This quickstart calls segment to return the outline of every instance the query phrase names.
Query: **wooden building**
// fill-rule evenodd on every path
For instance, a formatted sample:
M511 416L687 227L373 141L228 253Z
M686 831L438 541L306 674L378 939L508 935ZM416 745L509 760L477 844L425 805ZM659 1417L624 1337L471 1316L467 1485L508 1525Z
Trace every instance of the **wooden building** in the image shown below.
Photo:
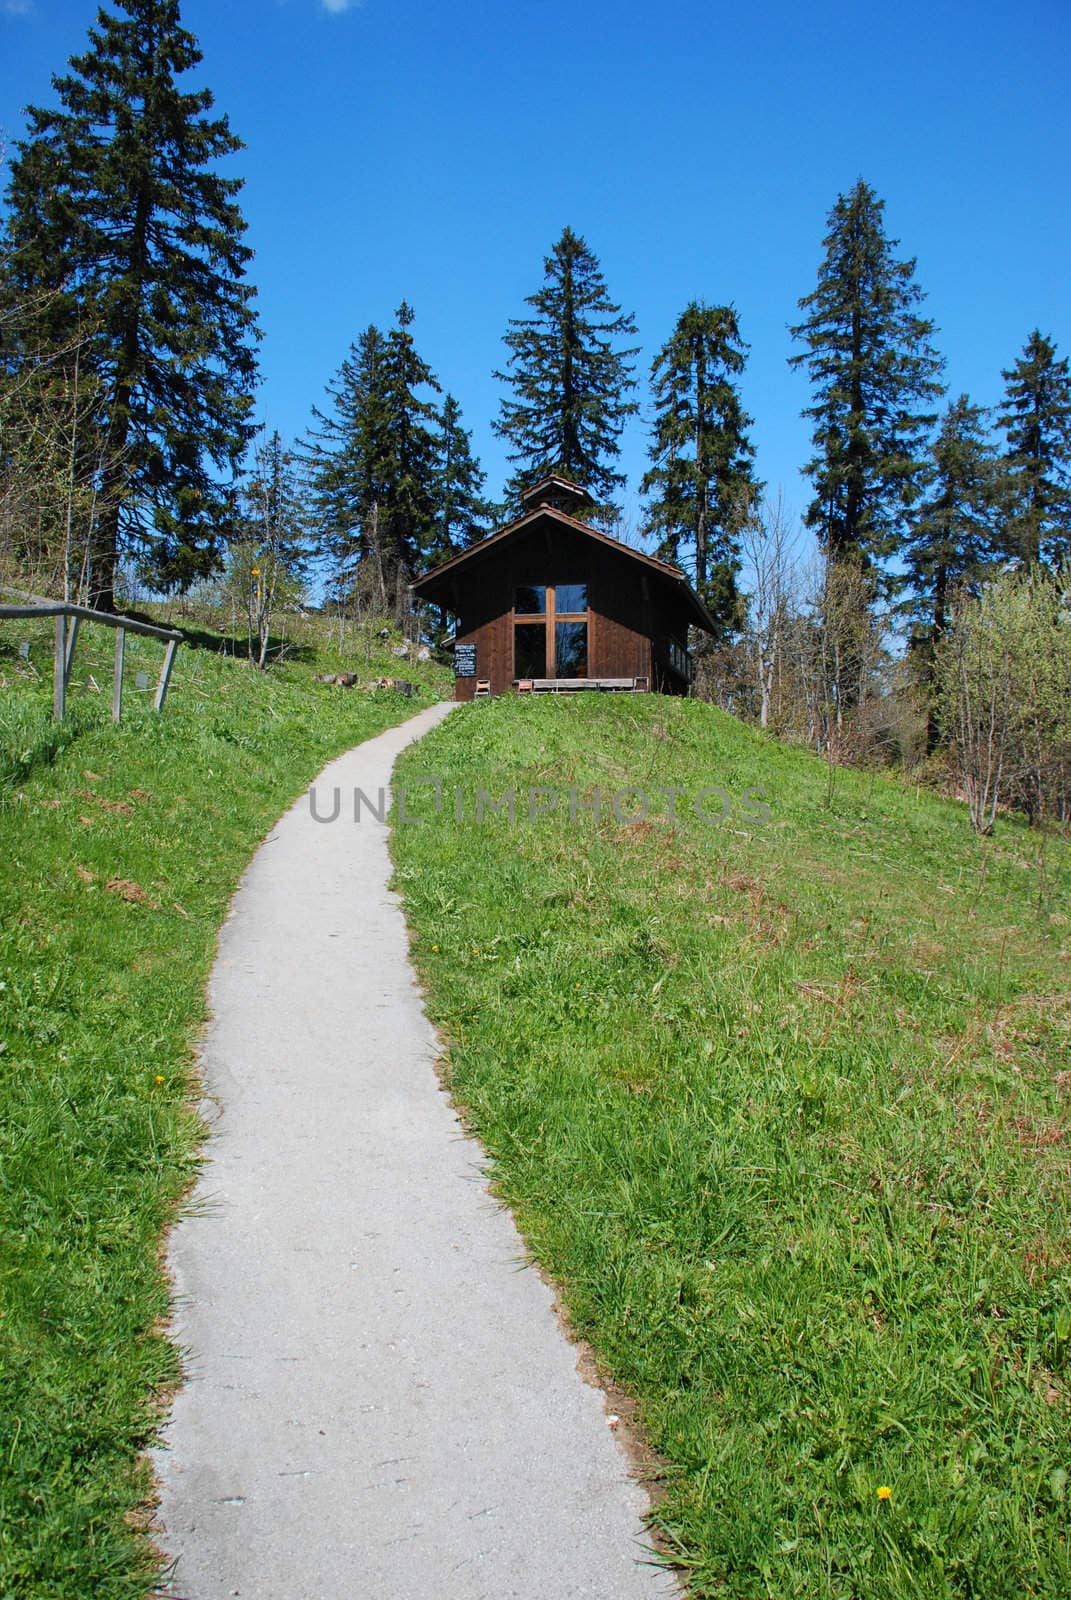
M690 627L714 633L714 620L679 568L635 550L579 519L576 513L593 503L584 488L554 474L524 492L522 514L502 529L421 576L412 586L415 599L436 605L454 620L455 698L468 701L478 693L500 694L516 690L643 689L672 694L687 694L693 673L688 643Z

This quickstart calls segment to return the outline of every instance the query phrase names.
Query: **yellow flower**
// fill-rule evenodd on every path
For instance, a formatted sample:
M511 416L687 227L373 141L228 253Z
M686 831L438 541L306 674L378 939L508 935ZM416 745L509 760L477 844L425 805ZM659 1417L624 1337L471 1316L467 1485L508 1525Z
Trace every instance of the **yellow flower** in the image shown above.
M892 1498L892 1490L890 1486L884 1485L878 1487L877 1492L877 1498L882 1501L886 1501Z
M251 569L251 575L257 578L260 574L260 569L255 567Z
M165 1080L164 1076L157 1074L154 1080L156 1084L163 1084Z
M440 947L436 944L432 944L431 948L433 952L438 952Z

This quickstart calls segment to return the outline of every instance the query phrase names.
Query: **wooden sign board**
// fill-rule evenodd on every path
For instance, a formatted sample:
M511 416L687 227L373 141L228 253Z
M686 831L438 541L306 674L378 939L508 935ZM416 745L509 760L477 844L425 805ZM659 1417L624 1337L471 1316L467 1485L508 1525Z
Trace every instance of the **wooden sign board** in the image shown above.
M477 647L475 643L457 644L454 650L454 669L456 678L474 677L477 672Z

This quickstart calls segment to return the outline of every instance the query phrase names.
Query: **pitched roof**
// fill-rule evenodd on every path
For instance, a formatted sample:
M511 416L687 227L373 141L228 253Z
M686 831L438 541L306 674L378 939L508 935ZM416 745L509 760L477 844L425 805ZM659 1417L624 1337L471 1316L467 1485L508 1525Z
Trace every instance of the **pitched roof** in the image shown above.
M574 501L576 506L584 506L593 507L595 503L590 493L582 485L558 472L551 472L521 491L521 501L524 506L533 508L539 503L549 503L553 505L553 501L540 501L537 497L556 491L568 501ZM557 509L565 509L559 505Z
M488 537L453 556L414 580L410 588L417 594L437 586L440 579L455 574L481 559L490 551L508 541L541 518L549 518L640 564L681 590L682 597L691 610L693 624L712 634L717 633L717 626L706 606L687 580L686 574L678 567L637 550L608 534L556 508L544 504L518 517Z

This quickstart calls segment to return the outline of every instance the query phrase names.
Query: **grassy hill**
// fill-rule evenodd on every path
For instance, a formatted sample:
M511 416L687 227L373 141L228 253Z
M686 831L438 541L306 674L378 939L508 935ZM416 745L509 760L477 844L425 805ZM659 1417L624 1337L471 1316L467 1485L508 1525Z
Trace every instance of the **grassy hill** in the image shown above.
M86 626L77 650L68 722L51 723L50 629L38 623L0 623L0 1284L0 1593L23 1600L132 1600L147 1593L156 1570L136 1512L151 1486L137 1460L178 1371L177 1355L159 1331L168 1296L158 1262L161 1231L193 1170L199 1126L189 1104L197 1095L192 1048L204 1011L203 986L232 891L257 842L329 758L437 698L446 679L434 664L402 665L375 635L353 660L328 639L305 638L298 658L263 675L218 650L221 640L199 629L200 648L181 647L166 709L156 717L135 680L139 669L156 678L162 649L155 641L127 638L128 687L122 726L110 723L111 632ZM423 683L419 699L316 684L315 673L341 666L369 677L402 673Z
M434 1017L449 1040L448 1081L493 1155L496 1184L606 1372L635 1396L646 1434L668 1464L656 1523L699 1596L872 1600L1063 1597L1071 1592L1067 1531L1071 1435L1071 1230L1069 1226L1071 849L1003 819L987 843L971 836L964 809L890 778L829 770L700 704L643 697L507 699L463 708L404 758L400 778L441 777L445 804L435 816L422 786L424 821L395 832L396 867ZM651 796L647 819L615 818L609 796L629 786ZM480 787L496 800L515 790L515 819L477 806ZM603 794L602 817L569 804ZM637 795L618 803L622 818L641 810Z

